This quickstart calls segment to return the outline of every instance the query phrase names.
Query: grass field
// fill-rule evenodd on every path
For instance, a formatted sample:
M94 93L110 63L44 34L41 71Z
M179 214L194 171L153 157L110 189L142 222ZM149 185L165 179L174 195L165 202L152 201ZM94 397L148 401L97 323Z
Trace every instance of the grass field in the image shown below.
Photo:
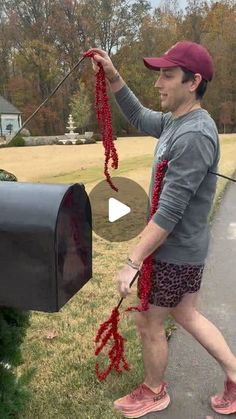
M119 299L113 279L115 273L125 259L129 248L133 246L137 239L128 242L110 243L94 235L93 258L93 278L59 313L45 314L36 312L32 313L31 324L22 347L24 362L19 369L19 374L31 370L33 376L31 385L32 397L21 419L112 419L121 417L111 409L113 400L128 392L142 379L141 352L138 338L135 334L134 315L122 316L121 329L126 338L126 355L132 367L130 372L118 376L112 373L103 384L97 380L94 371L95 362L94 351L94 340L99 324L109 316L112 307L116 305ZM102 143L92 145L74 146L53 146L5 149L0 150L1 168L14 173L20 181L47 182L83 182L88 193L98 181L103 179L103 152ZM119 139L116 143L120 159L120 170L115 175L127 176L136 181L147 190L150 176L150 167L155 140L149 137L139 138ZM222 151L219 172L231 176L236 168L236 135L221 136L221 147ZM219 180L216 201L220 199L225 184L225 180ZM124 308L135 300L135 288L129 301L124 304ZM53 339L46 338L49 332L56 332Z

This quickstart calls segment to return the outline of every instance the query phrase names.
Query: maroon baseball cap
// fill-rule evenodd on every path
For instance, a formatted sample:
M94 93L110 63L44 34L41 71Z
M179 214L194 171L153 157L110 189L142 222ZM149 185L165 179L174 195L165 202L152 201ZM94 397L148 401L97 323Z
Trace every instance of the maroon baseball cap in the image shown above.
M212 80L214 71L213 61L209 53L206 48L199 44L193 42L187 41L182 41L177 43L168 50L165 54L158 58L154 57L147 57L143 58L144 63L147 68L154 70L160 70L161 68L176 67L178 66L183 67L192 72L201 74L203 79L210 81Z

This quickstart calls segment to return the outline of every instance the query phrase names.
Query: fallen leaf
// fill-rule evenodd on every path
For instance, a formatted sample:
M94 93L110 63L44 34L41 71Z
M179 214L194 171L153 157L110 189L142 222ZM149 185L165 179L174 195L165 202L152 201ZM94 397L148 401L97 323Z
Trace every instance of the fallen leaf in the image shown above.
M59 336L58 332L55 330L51 330L53 331L48 331L45 337L45 338L50 340L55 338Z

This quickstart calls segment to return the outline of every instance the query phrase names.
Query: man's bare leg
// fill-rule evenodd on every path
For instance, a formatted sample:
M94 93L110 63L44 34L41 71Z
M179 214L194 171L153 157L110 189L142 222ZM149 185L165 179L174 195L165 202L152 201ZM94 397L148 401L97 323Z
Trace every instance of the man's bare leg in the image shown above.
M145 376L144 383L155 392L159 392L161 381L163 380L168 361L168 345L164 328L164 321L170 312L171 308L158 307L150 305L148 312L141 312L136 314L136 324L141 338Z
M225 373L232 381L236 382L236 356L232 353L223 336L213 323L212 323L199 312L196 307L199 293L190 293L185 295L179 305L172 310L171 314L180 325L187 331L207 350L209 354L213 356L221 366Z

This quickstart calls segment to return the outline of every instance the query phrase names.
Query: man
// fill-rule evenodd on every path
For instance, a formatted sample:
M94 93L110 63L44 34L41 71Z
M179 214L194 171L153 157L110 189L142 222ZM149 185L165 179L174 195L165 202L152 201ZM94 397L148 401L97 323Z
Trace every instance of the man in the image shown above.
M138 313L136 320L142 343L145 380L132 393L117 400L114 405L126 418L138 418L150 412L156 412L165 409L171 401L166 389L167 384L164 380L164 374L167 366L168 348L164 328L164 321L169 314L197 340L219 363L226 375L225 392L211 398L211 406L217 412L224 414L236 412L236 358L227 345L220 331L197 310L197 305L203 270L208 247L208 217L216 189L216 177L209 173L209 169L216 172L219 159L219 143L216 125L206 110L201 108L201 100L206 90L207 84L213 79L213 61L207 50L199 44L184 41L172 46L161 58L144 58L144 63L150 70L161 71L155 85L159 90L162 110L167 113L157 112L144 108L127 86L113 65L108 55L102 50L94 49L94 63L101 63L111 88L121 109L130 122L140 131L160 139L155 149L150 192L151 199L157 164L164 160L168 160L168 165L163 182L158 208L142 233L139 243L130 251L127 263L117 275L118 287L121 297L126 297L130 291L130 283L134 275L135 269L140 269L144 260L151 254L153 260L152 287L149 299L149 311Z

